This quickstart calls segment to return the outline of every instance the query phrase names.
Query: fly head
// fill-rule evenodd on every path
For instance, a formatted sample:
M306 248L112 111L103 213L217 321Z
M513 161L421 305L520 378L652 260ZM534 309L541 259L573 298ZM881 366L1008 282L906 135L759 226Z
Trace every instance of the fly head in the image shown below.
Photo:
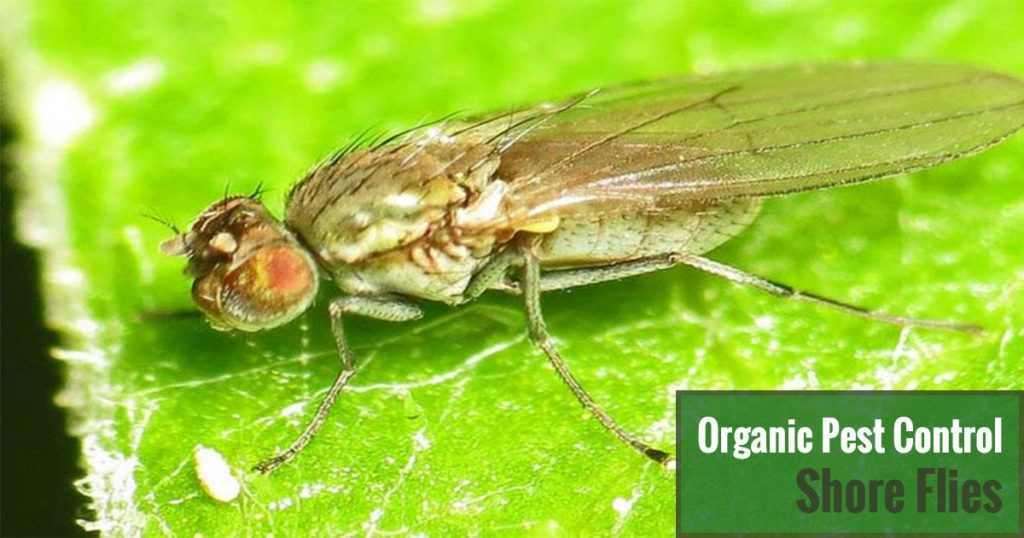
M310 306L316 294L318 283L317 269L314 260L286 226L272 216L258 199L240 196L226 198L206 208L187 231L163 242L160 249L167 255L188 257L187 274L194 278L192 293L194 301L207 317L213 327L222 330L258 331L283 325L296 318Z

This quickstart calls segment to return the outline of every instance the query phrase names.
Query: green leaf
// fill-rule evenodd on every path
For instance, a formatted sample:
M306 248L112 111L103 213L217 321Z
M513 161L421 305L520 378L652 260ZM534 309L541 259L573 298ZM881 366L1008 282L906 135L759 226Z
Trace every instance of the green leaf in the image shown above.
M154 212L184 224L226 190L247 192L263 181L275 212L290 184L318 159L367 127L398 128L454 111L482 111L561 97L597 85L690 72L825 60L930 59L973 63L1024 76L1018 44L1024 9L1012 2L860 3L703 2L483 3L456 0L390 3L125 2L121 1L12 3L4 10L5 94L22 128L20 236L44 251L49 321L62 330L67 384L58 401L70 409L97 515L87 526L116 534L303 535L409 532L423 534L668 535L673 527L674 476L625 449L584 413L526 337L521 306L515 297L491 296L459 310L431 304L423 321L398 325L354 319L349 328L356 351L367 363L317 439L295 462L266 477L245 471L296 436L338 369L324 305L335 291L327 284L316 308L292 325L256 336L217 333L198 318L152 319L143 313L190 308L189 287L180 260L161 257L157 246L171 232L141 215ZM1019 135L983 155L895 180L770 200L755 225L713 254L713 258L805 289L898 313L973 321L987 327L982 336L896 328L772 298L684 268L544 297L549 326L579 378L619 421L660 447L673 448L673 390L684 388L1020 389L1024 373L1023 137ZM245 487L240 499L224 505L202 493L191 458L198 444L217 449L235 468Z

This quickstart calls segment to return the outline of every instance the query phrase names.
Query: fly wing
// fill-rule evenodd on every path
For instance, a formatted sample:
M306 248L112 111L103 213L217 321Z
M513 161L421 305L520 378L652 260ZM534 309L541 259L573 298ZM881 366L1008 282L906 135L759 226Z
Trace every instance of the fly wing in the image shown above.
M648 211L675 208L695 201L769 196L862 181L928 167L985 149L1024 125L1024 82L1008 76L964 66L906 64L876 65L849 64L801 67L650 82L594 91L562 104L523 110L477 123L493 130L502 155L498 175L509 183L509 218L521 222L580 213L619 212L625 207Z

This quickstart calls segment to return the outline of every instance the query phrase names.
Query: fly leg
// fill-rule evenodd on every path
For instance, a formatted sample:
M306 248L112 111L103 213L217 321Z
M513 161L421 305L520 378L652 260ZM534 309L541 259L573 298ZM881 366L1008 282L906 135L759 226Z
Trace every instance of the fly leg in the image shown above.
M794 299L825 306L859 317L895 325L970 332L978 332L982 329L976 325L949 321L921 319L887 314L794 288L697 255L670 253L605 266L549 272L541 276L540 291L550 291L615 280L652 272L681 264L689 266L740 284L751 286L779 297Z
M602 266L547 272L541 275L540 291L552 291L617 280L649 273L669 268L679 264L682 259L681 255L673 253L665 254Z
M785 285L700 256L692 255L681 255L681 263L740 284L751 286L779 297L794 299L825 306L856 316L876 321L903 326L950 330L965 332L981 332L980 326L949 321L921 319L888 314L828 298Z
M341 369L313 417L307 424L302 433L282 452L256 465L253 470L265 474L290 461L312 440L325 421L339 394L356 372L357 366L346 339L343 328L342 317L347 314L359 315L381 320L398 322L414 320L422 316L422 311L418 306L395 299L388 298L383 299L353 296L347 296L333 300L329 306L332 333L341 363Z
M540 283L540 290L544 292L572 288L636 276L672 267L680 263L681 255L671 253L603 266L561 270L542 273ZM500 254L481 269L473 278L464 292L464 300L468 301L476 298L488 289L496 289L514 294L522 294L521 283L508 279L507 270L516 262L521 260L522 254L516 250L510 249Z
M556 371L580 403L599 420L601 424L623 442L645 456L666 467L672 467L675 461L668 453L652 447L625 430L605 411L591 397L572 374L567 365L558 352L547 330L540 306L540 298L542 278L540 274L539 261L527 248L523 252L525 264L523 288L531 340L544 351Z
M521 254L514 248L510 248L498 254L474 275L463 294L463 302L468 302L478 297L489 289L495 288L511 292L517 292L517 283L507 281L508 269L512 264L521 258Z
M561 290L627 278L666 269L680 264L682 255L671 253L602 266L551 271L542 273L540 277L540 292ZM507 280L496 288L515 295L522 293L522 285L516 281ZM492 275L492 284L502 279L504 275ZM475 278L467 289L467 295L477 280ZM505 263L501 270L507 269L511 263ZM481 287L480 292L484 291L485 287ZM477 297L478 293L470 297ZM490 267L490 263L485 269Z

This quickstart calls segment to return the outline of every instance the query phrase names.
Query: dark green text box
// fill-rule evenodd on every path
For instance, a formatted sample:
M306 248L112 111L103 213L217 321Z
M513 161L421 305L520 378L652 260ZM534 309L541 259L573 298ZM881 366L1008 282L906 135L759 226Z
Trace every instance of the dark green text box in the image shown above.
M680 533L985 533L1016 534L1022 531L1020 498L1021 464L1021 392L742 392L682 391L678 393L678 477L677 516ZM730 431L726 453L721 452L725 438L722 428L787 426L787 444L790 418L794 428L809 427L811 450L807 453L736 454L736 430ZM895 443L896 420L905 416L913 422L913 433L937 443L934 427L953 429L953 419L958 419L961 427L988 428L988 436L980 430L971 433L972 453L899 453ZM841 434L830 442L831 453L823 453L824 419L834 418L841 427L861 428L857 451L844 453ZM825 468L838 484L826 488L822 481ZM976 444L987 441L991 446L988 453L980 453ZM699 437L702 418L705 432L703 451ZM1001 453L994 453L997 432L1001 442ZM875 436L877 418L885 432ZM881 481L872 496L871 480ZM919 505L922 486L930 488ZM870 498L877 498L876 511L871 511ZM805 470L802 485L798 483L798 474ZM836 509L836 491L843 498ZM825 509L825 489L831 498ZM886 506L886 487L892 494ZM965 441L965 432L953 436ZM966 496L977 502L963 502Z

